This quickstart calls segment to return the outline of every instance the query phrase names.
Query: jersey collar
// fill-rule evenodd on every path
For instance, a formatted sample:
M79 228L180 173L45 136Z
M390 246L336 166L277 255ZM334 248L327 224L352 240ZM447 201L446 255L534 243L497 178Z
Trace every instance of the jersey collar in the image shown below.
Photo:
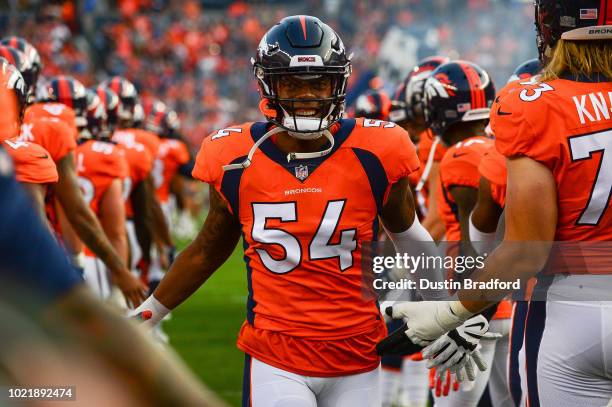
M355 119L340 119L337 131L333 134L335 142L333 148L330 153L322 157L312 159L294 160L287 162L287 154L278 148L271 139L265 140L260 146L260 150L269 158L284 168L292 174L295 174L295 167L299 165L307 165L310 169L310 175L321 164L335 153L349 136L355 126ZM256 122L251 127L251 136L254 142L257 142L274 124L270 122ZM329 147L329 141L321 148L323 149Z

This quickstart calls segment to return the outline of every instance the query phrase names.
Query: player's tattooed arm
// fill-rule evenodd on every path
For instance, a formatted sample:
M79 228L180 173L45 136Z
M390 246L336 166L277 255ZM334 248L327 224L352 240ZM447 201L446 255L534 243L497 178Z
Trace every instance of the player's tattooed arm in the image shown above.
M177 256L170 269L154 292L154 297L166 307L172 309L179 305L201 286L226 260L231 254L240 238L241 228L237 217L232 214L219 194L214 188L210 186L210 208L203 227L193 242Z
M71 153L59 161L57 165L59 180L55 188L56 194L69 222L81 240L102 260L109 270L114 283L118 286L131 304L137 305L145 299L146 287L131 275L124 262L116 252L106 236L96 216L84 200L78 184L73 154Z
M388 231L395 233L402 232L406 230L413 224L416 214L415 202L411 191L409 187L409 183L407 178L403 178L391 186L388 198L382 208L381 215L384 225Z

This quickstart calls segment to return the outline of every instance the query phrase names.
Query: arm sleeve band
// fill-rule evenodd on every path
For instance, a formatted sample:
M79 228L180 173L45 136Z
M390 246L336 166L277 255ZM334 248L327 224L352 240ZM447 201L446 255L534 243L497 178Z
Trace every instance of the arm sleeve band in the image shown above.
M146 311L151 311L151 318L145 321L146 325L154 326L158 324L171 310L167 308L152 295L151 295L138 307L134 310L130 312L130 315L137 315L142 313Z
M413 223L408 229L402 232L394 233L385 229L393 244L397 253L403 258L412 257L418 261L419 259L436 258L440 256L438 248L432 237L419 221L416 214ZM403 271L406 277L416 282L416 287L420 287L420 279L426 279L432 282L441 283L444 279L444 270L433 267L417 267L416 270L407 269ZM422 289L418 288L418 292L424 300L439 300L448 298L448 294L446 290L438 289ZM387 299L393 299L398 300L402 298L406 301L407 295L399 292L389 296L388 294ZM440 262L434 261L434 264Z
M473 244L473 246L478 253L479 254L487 253L491 251L495 244L496 232L488 233L483 232L478 229L473 223L472 218L472 214L470 214L469 221L469 234L470 240Z

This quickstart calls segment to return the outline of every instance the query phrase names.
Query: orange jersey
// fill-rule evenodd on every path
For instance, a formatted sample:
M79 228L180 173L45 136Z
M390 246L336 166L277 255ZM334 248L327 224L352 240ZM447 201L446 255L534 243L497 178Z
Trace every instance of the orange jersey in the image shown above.
M455 186L468 187L478 189L479 186L480 176L478 169L479 164L486 150L493 145L493 140L483 137L478 136L466 139L449 148L445 154L440 164L440 182L438 190L439 212L445 224L446 230L446 240L455 242L461 240L461 233L457 207L451 194L450 189Z
M556 181L558 212L555 240L567 241L612 240L612 214L609 209L611 185L609 175L612 171L607 165L608 159L612 153L612 82L574 81L562 79L541 83L535 77L528 81L510 83L504 90L503 96L497 99L491 110L491 125L496 138L496 149L506 157L526 156L548 167Z
M128 176L128 167L124 156L116 146L108 142L93 140L89 140L82 143L77 147L76 152L77 172L79 179L79 183L85 200L93 211L97 214L99 213L99 204L105 192L115 179L123 179Z
M76 150L77 171L79 183L85 201L96 215L99 215L99 206L104 194L114 180L118 179L123 180L128 174L127 164L123 155L120 150L113 144L108 142L93 140L89 140L79 144ZM87 247L85 253L89 256L95 256Z
M124 180L123 192L126 203L126 218L133 218L133 209L129 198L134 187L146 179L152 170L153 162L151 155L144 145L132 141L124 144L120 143L117 144L125 158L128 169L128 175Z
M58 175L56 167L48 152L42 147L34 143L30 143L18 140L14 139L6 140L2 143L6 151L12 158L15 168L15 175L17 180L23 183L40 184L55 183L58 179Z
M417 145L417 151L418 157L423 166L427 163L431 150L433 146L434 136L431 130L427 128L427 130L421 133L419 137L419 141ZM441 142L437 143L433 158L433 162L440 162L448 149Z
M76 148L76 140L73 136L68 126L64 123L58 120L38 119L33 119L30 121L24 121L21 127L21 132L19 139L23 141L36 143L45 148L50 154L54 162L57 163Z
M76 116L74 110L70 107L60 103L49 102L51 103L36 103L27 107L24 116L24 122L29 122L40 119L56 119L65 123L70 130L71 134L76 141L78 138L78 132L76 124Z
M505 205L506 187L507 174L505 157L496 150L495 146L491 146L485 153L479 165L478 169L482 177L489 181L492 199L503 209Z
M159 137L153 133L145 130L134 128L129 129L118 129L113 133L112 140L118 143L126 145L133 143L139 143L144 145L153 158L157 156L161 141Z
M171 139L162 139L160 145L157 156L154 162L152 173L157 197L161 203L168 201L170 190L170 185L173 178L176 174L180 166L189 162L190 158L189 152L185 143L179 140Z
M238 339L239 348L266 363L299 374L323 377L358 373L375 369L380 362L375 350L376 343L386 335L386 329L374 300L364 296L361 266L361 243L376 239L379 213L392 185L420 168L415 148L404 130L392 123L359 118L342 120L333 129L335 144L331 153L319 159L287 161L287 154L278 149L271 138L264 141L255 152L250 166L246 169L223 171L223 165L242 162L255 142L271 128L271 123L251 123L222 130L204 139L196 160L192 176L214 186L240 221L243 235L249 292L247 317Z

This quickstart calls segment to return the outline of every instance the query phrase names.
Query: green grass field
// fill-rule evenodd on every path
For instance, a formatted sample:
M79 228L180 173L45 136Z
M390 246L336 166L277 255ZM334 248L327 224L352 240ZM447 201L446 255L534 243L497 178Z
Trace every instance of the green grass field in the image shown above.
M242 257L242 243L239 243L235 251L225 264L187 301L172 313L172 319L164 323L164 328L170 338L170 343L187 364L204 383L232 406L241 406L242 376L244 355L236 346L236 338L246 314L247 287L245 266ZM184 247L184 242L179 247Z

